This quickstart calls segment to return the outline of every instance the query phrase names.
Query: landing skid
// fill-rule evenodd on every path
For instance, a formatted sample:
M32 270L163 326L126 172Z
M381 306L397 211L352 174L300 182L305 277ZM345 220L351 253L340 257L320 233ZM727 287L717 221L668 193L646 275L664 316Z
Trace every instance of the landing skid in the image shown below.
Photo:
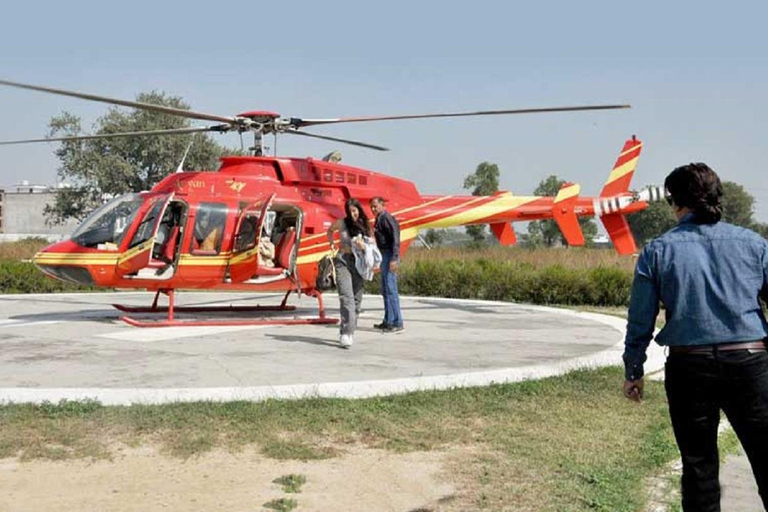
M292 311L296 309L294 305L278 306L263 306L259 305L253 306L239 306L230 305L226 306L178 306L174 307L174 312L244 312L267 311ZM112 304L112 306L120 311L128 313L163 313L169 311L169 306L136 307L119 304Z
M136 327L206 326L294 325L319 324L337 324L338 319L326 317L321 293L312 290L306 294L318 299L319 313L318 317L302 318L287 318L283 317L271 318L192 320L177 320L174 316L176 312L248 312L281 311L295 311L296 306L287 305L287 299L294 290L287 291L280 305L270 306L183 306L175 307L174 289L162 289L157 291L152 306L148 307L137 307L118 304L112 304L116 309L129 313L167 313L167 318L160 320L141 320L128 316L124 316L120 318L123 322ZM158 306L158 300L161 293L168 296L168 306Z

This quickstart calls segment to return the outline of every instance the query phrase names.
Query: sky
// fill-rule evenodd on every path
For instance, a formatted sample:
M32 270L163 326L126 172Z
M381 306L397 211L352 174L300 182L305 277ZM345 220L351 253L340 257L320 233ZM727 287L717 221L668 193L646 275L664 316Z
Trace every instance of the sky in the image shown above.
M229 116L256 109L305 118L409 114L618 103L632 104L632 110L360 123L319 127L306 131L368 142L392 148L387 153L286 135L278 140L278 155L317 158L339 148L345 163L412 180L423 194L461 194L463 179L484 161L499 165L501 189L528 196L550 174L582 185L581 195L597 195L624 141L635 134L645 145L633 182L635 188L658 183L675 167L693 161L705 161L724 179L742 184L756 199L756 220L768 222L768 187L763 168L767 158L765 121L768 117L768 33L763 26L768 14L768 2L720 2L708 7L700 2L552 2L475 1L458 3L396 0L378 3L327 0L322 2L163 2L139 0L110 6L110 2L9 3L0 22L0 78L127 99L154 89L182 97L196 111ZM66 111L79 116L86 130L106 111L107 105L0 86L0 141L44 137L51 117ZM52 142L34 145L0 146L0 186L26 181L37 184L56 184L57 163ZM219 143L239 148L238 136L215 136Z

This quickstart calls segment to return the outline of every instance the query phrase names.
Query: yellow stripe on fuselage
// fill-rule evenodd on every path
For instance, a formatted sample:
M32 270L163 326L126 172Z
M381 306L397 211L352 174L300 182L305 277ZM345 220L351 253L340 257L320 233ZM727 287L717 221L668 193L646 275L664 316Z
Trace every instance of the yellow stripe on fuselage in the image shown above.
M306 264L313 263L318 261L328 253L328 250L323 252L319 252L303 256L299 256L296 261L297 265L301 265Z
M43 255L35 256L33 260L35 264L44 265L115 265L118 260L118 255L92 255L84 254L80 255L57 253L49 253Z
M230 260L230 253L221 253L223 254L207 256L188 254L182 254L179 259L179 264L187 266L222 266L227 264Z
M445 228L446 227L453 227L476 222L481 219L493 216L513 209L541 198L535 196L529 197L506 195L502 195L494 198L488 203L448 216L424 222L424 223L413 225L401 230L401 240L409 240L415 238L420 230L435 227ZM447 211L472 204L476 200L472 200L444 211ZM422 216L419 220L430 216ZM488 197L483 197L480 199L485 199Z
M411 219L404 220L401 224L410 224L409 228L421 226L418 222L426 218L438 216L446 214L448 212L463 208L473 204L487 199L489 196L482 196L463 202L442 210L433 211L421 216ZM435 220L441 221L448 218L450 218L445 216ZM431 227L431 223L424 223L423 227ZM439 227L452 227L448 225L444 226L440 225Z
M392 215L396 217L405 213L432 205L446 200L454 196L448 195L447 196L443 196L428 202L424 203L418 205L394 212L391 212Z

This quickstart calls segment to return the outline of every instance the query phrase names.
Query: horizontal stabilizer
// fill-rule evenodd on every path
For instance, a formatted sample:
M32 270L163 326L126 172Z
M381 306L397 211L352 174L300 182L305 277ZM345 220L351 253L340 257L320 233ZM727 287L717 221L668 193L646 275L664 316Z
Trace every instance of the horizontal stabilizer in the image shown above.
M580 187L578 184L568 183L564 183L560 189L554 201L552 208L552 213L555 220L566 241L569 246L583 246L585 242L583 234L574 210L579 195Z

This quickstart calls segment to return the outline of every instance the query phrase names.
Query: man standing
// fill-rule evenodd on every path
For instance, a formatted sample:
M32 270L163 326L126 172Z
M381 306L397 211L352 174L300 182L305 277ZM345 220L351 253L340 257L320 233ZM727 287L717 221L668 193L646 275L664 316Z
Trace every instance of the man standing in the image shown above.
M768 241L751 231L722 222L722 187L718 175L703 162L678 167L665 180L668 199L679 222L677 226L645 246L638 260L632 287L624 355L625 369L624 396L640 402L643 392L643 365L661 302L665 306L666 323L656 337L657 344L670 346L665 369L665 385L672 425L683 463L682 498L684 511L720 511L719 462L717 444L720 410L724 411L735 431L750 461L764 505L768 508L768 356L765 343L768 329L759 298L768 296Z
M384 321L373 326L385 332L403 332L403 321L400 308L397 280L397 272L399 260L400 242L400 231L398 222L385 208L384 198L376 196L370 202L371 211L376 216L374 228L375 239L382 256L381 270L382 286L381 285L385 311Z

